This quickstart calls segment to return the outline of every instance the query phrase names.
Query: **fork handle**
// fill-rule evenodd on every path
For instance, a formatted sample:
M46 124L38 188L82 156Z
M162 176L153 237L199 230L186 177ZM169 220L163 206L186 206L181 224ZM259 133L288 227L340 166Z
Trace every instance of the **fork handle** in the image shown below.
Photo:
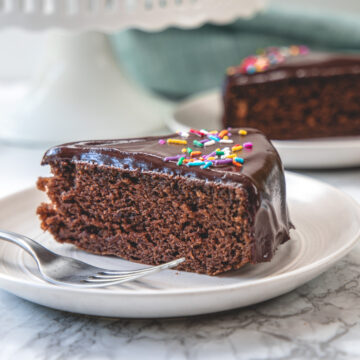
M37 255L48 253L51 254L50 251L38 243L31 239L25 236L11 232L0 230L0 239L10 242L19 246L31 255L35 260L38 263Z

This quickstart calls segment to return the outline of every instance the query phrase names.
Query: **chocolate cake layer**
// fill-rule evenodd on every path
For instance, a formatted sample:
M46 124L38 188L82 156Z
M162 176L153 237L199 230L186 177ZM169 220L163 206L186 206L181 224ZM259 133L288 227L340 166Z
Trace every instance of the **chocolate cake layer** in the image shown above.
M50 164L54 176L39 179L37 187L47 192L52 203L41 205L38 209L43 229L51 232L58 241L72 243L82 249L99 254L109 254L148 264L158 264L184 256L187 260L178 269L214 275L226 271L238 268L247 263L255 263L271 260L278 245L288 240L290 227L285 198L285 184L282 164L276 151L262 133L252 129L247 129L247 136L239 135L236 128L228 133L231 144L217 142L213 145L194 148L193 143L202 139L197 134L190 134L185 141L196 151L201 150L204 157L218 149L246 142L252 145L237 152L243 162L242 166L220 161L209 168L192 164L178 166L178 159L184 145L169 144L159 145L169 139L184 141L183 137L176 134L164 137L101 141L87 141L67 144L52 148L45 154L42 164Z
M223 122L225 126L251 126L259 129L272 139L298 139L349 136L360 135L360 85L358 85L360 78L360 56L310 52L298 53L294 55L279 55L279 49L270 48L265 55L245 59L242 66L231 68L225 82L223 91L224 111ZM281 57L272 63L268 62L278 55ZM257 67L260 60L261 67Z

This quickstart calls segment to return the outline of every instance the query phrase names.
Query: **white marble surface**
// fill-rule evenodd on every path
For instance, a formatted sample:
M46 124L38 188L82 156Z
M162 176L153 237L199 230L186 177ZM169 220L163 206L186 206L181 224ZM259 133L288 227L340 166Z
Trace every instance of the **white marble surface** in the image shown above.
M360 244L352 253L320 277L286 295L258 305L225 313L185 319L145 320L103 319L76 315L53 310L30 303L0 290L0 360L10 360L125 359L251 359L257 360L294 359L360 359ZM0 174L0 196L33 184L39 173L45 173L47 169L40 169L39 162L43 149L24 149L0 145L0 160L2 167ZM302 172L339 187L360 202L360 169L338 171Z

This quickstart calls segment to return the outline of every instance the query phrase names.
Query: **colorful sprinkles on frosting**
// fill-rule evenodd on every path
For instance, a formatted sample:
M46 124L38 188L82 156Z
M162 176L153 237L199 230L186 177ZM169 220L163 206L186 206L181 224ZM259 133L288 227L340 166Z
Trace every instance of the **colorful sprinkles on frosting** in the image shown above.
M219 131L214 130L208 131L202 128L201 130L191 129L187 132L176 132L183 139L160 139L158 144L163 145L167 144L171 146L176 145L188 145L187 139L191 133L199 137L199 138L192 141L196 151L189 147L184 147L180 150L178 155L165 157L163 161L175 161L179 167L180 166L200 167L203 169L208 169L212 167L227 166L232 165L241 169L245 161L240 155L243 149L250 150L254 147L251 142L247 141L241 144L234 144L234 140L230 139L232 135L230 128ZM243 129L238 130L238 134L245 138L248 133ZM217 149L210 151L205 149L211 145L216 145Z
M186 140L172 139L167 139L167 143L170 144L185 145L187 144L187 141Z
M272 65L276 65L284 62L286 58L293 56L305 55L309 53L309 48L303 45L294 45L287 47L270 47L263 49L259 49L256 55L252 55L247 57L239 64L241 65L229 67L227 70L227 75L242 74L254 74L263 72L270 68Z

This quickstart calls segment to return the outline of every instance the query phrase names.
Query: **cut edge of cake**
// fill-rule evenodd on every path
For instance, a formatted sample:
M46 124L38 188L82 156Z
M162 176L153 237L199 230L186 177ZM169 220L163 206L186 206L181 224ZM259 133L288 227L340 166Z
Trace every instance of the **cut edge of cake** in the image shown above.
M257 263L271 260L278 246L289 239L290 223L286 206L285 181L280 159L275 149L261 133L252 129L230 129L211 134L188 132L163 137L72 143L52 148L44 156L43 163L51 166L53 176L38 179L38 188L47 193L51 203L42 203L37 210L43 229L50 232L57 241L71 243L81 249L97 254L119 256L127 260L149 264L159 264L184 256L187 260L176 269L214 275L239 268L248 263ZM183 160L190 160L186 165ZM191 156L195 152L202 153ZM212 145L205 144L214 141Z

